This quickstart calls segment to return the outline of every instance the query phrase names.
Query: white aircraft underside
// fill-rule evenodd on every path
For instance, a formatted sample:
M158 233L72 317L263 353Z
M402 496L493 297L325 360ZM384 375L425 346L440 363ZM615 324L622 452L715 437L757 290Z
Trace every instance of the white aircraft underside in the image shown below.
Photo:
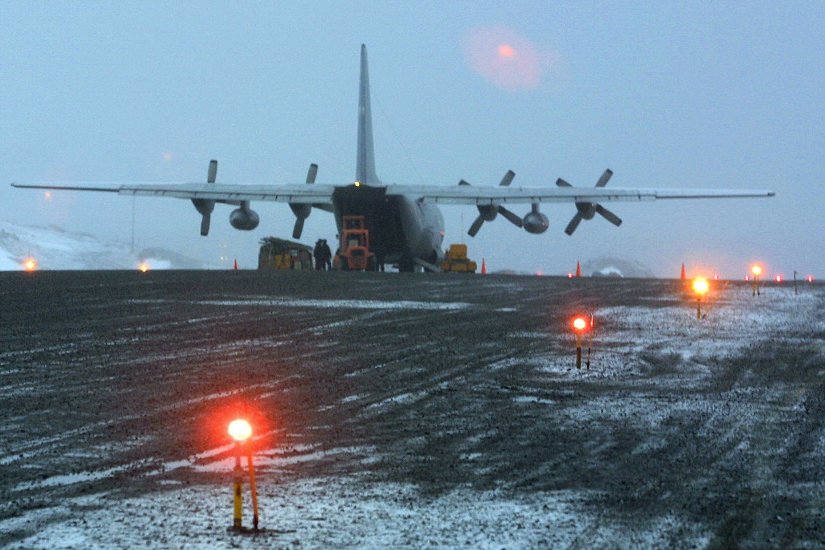
M507 172L498 187L474 187L464 181L451 186L382 184L375 171L366 46L361 46L356 180L340 184L316 184L317 165L311 164L306 182L277 185L231 184L216 183L217 161L210 161L207 181L182 183L60 182L12 183L13 187L77 191L111 192L126 195L190 199L202 216L201 235L208 235L212 211L216 203L238 206L230 215L230 224L237 229L250 230L258 226L259 216L249 207L252 201L288 202L297 219L292 237L300 238L304 222L314 208L333 212L340 233L344 215L363 215L370 234L374 253L388 262L397 263L402 270L411 270L416 260L435 264L441 257L445 222L436 204L468 204L477 206L480 214L467 232L473 237L485 221L491 221L501 214L509 221L531 233L543 233L550 226L547 218L538 208L544 202L572 202L578 210L564 231L571 235L581 220L591 219L597 213L615 225L621 224L621 219L598 203L614 201L637 201L661 199L742 198L769 197L774 195L773 191L759 190L703 189L605 188L613 172L606 170L593 188L577 188L558 178L556 187L510 187L515 173ZM531 204L531 209L523 218L506 209L504 205Z

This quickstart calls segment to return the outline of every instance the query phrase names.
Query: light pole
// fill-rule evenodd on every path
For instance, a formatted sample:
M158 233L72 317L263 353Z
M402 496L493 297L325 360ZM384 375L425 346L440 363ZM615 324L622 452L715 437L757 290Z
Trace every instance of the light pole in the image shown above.
M701 303L703 295L707 292L709 288L709 284L706 278L702 277L697 277L693 280L692 287L697 296L697 320L701 320L702 316L701 311Z
M753 276L753 283L752 296L756 296L760 295L759 283L759 279L762 273L762 269L760 265L756 264L751 267L751 272Z
M590 325L584 316L576 316L572 322L572 326L576 340L576 368L581 370L582 348L582 338L584 334L590 327ZM589 360L588 362L588 369L589 367Z
M253 530L258 532L259 517L257 495L251 446L246 443L252 434L252 427L245 419L237 419L230 422L228 429L229 434L235 441L234 495L233 530L242 531L242 488L243 474L241 463L242 446L247 450L247 462L250 479L250 486L253 508Z

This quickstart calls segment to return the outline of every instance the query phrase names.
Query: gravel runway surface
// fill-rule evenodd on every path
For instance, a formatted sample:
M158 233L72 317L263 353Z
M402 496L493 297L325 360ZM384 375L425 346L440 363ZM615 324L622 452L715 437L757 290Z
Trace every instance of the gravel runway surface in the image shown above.
M824 547L825 539L825 287L817 284L770 286L757 298L744 283L715 282L705 305L706 319L696 320L695 302L679 281L372 273L171 271L142 273L110 272L0 273L0 544L15 548L228 547L422 547ZM233 450L224 431L229 420L240 413L253 421L263 532L251 537L230 533ZM580 310L594 315L590 369L577 370L569 319Z

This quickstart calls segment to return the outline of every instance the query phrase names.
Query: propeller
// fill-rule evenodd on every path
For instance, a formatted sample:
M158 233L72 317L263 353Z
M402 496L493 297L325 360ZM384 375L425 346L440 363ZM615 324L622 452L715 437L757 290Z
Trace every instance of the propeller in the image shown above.
M209 232L211 219L211 214L214 209L215 201L207 199L192 199L192 202L202 217L200 232L201 236L207 236ZM218 162L214 159L210 161L208 169L207 182L208 185L214 185L216 181L217 169Z
M597 203L585 201L577 201L575 205L578 210L565 229L565 234L572 235L582 220L590 220L597 213L613 224L617 226L621 225L622 221L618 216L609 210ZM600 188L605 186L613 175L611 170L607 168L596 183L595 187ZM573 187L569 182L559 178L556 183L558 187Z
M468 233L473 238L477 233L485 221L493 221L499 213L513 224L520 228L523 227L523 219L508 209L501 205L492 204L490 205L478 205L479 214L470 227ZM511 170L508 170L503 177L499 185L505 187L509 186L515 177L515 173ZM469 185L471 184L462 179L458 185Z
M290 203L291 208L296 217L292 235L294 239L300 239L303 230L305 219L311 214L311 205L307 204L294 204ZM306 179L306 184L313 184L316 178L318 169L318 164L312 163L309 168Z

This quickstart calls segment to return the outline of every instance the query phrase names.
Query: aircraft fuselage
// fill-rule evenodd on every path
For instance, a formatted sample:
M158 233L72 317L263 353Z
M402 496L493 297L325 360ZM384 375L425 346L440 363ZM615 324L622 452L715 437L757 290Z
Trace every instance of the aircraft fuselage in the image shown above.
M332 198L334 216L339 234L342 229L343 216L364 216L366 229L370 231L371 246L377 257L383 258L385 262L410 265L414 258L421 258L435 264L442 256L442 245L444 233L444 222L440 210L433 204L412 199L402 195L387 195L385 186L353 185L336 188Z

